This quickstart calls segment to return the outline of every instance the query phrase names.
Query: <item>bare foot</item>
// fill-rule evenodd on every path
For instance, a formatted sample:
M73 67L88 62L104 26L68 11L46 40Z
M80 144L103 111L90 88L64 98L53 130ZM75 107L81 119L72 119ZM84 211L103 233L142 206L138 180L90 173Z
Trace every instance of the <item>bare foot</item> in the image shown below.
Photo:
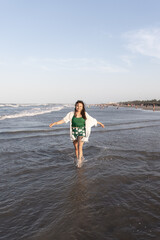
M80 168L82 167L82 161L78 160L77 167Z
M78 159L77 166L79 168L81 168L83 164L84 159L83 155L81 159Z

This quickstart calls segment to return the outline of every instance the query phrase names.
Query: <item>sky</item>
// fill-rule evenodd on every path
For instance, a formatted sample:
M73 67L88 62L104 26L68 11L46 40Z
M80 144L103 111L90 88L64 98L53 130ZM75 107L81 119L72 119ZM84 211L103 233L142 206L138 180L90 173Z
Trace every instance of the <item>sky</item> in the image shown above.
M78 98L86 102L84 103L103 103L138 100L156 99L160 100L160 13L159 15L160 4L160 0L47 0L0 0L0 103L74 103Z

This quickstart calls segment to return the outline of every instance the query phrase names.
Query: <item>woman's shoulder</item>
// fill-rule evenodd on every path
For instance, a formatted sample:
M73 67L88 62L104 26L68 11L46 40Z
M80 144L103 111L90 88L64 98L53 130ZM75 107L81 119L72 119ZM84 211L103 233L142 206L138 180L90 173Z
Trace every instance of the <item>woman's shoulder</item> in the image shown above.
M67 115L69 115L71 117L75 116L74 115L74 111L69 112Z
M89 120L93 120L94 118L86 112L86 118Z
M74 114L74 112L68 112L67 114L63 119L65 123L69 122L69 120L70 122Z

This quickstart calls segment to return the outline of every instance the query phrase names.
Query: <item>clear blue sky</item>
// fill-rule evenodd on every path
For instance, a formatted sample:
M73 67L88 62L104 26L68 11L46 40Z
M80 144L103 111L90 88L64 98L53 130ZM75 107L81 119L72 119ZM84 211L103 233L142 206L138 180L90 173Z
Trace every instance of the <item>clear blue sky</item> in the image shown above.
M0 103L74 103L77 99L81 99L88 103L116 102L119 101L142 99L160 99L160 76L160 0L154 0L70 0L0 0Z

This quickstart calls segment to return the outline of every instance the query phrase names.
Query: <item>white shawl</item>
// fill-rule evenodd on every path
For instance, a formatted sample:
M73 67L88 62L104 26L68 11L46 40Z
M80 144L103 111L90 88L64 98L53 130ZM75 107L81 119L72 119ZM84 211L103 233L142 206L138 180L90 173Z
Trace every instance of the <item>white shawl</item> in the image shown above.
M89 137L91 132L91 127L96 126L97 126L97 121L94 117L93 119L86 111L86 119L85 124L86 132L86 136L82 138L82 141L87 142L88 142ZM70 120L70 137L73 142L76 138L72 135L72 119L74 115L74 114L73 110L72 112L69 112L63 119L65 123L68 123Z

